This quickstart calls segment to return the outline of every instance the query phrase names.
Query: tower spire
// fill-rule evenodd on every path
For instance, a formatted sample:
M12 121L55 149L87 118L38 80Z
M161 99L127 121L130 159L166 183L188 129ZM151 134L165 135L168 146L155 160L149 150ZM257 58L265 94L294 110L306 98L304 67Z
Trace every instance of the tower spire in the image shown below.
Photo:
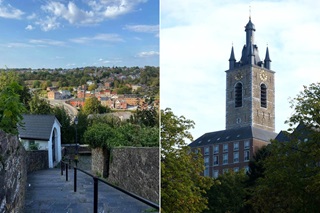
M270 63L271 65L271 60L269 56L269 52L268 47L267 45L265 60L264 59L265 68L270 69L271 69Z
M229 62L229 69L233 69L235 66L236 60L234 54L233 43L232 46Z

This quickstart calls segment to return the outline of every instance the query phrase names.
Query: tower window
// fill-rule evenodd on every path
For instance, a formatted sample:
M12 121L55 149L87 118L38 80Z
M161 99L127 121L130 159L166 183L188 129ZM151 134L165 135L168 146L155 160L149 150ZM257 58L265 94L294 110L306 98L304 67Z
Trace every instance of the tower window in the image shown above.
M235 87L235 107L242 107L242 83L238 82Z
M261 100L260 98L261 103L261 107L267 108L267 88L265 84L261 84L260 88L261 92Z

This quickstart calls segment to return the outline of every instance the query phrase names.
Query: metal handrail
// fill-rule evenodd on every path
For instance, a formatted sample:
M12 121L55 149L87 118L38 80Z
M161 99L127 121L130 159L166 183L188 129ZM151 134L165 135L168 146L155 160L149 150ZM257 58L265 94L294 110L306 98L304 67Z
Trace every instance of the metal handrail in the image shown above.
M159 205L140 196L125 190L120 187L114 185L110 183L105 180L98 177L82 169L75 167L77 166L72 166L74 169L74 192L78 191L77 190L77 170L78 170L87 175L93 178L94 182L94 213L96 213L98 208L98 181L102 182L136 199L144 203L157 210L161 209L160 208ZM61 161L61 175L63 175L63 171L62 164L64 164L66 165L65 170L66 168L66 181L68 181L68 166L70 169L70 161L69 159L69 163L62 160Z

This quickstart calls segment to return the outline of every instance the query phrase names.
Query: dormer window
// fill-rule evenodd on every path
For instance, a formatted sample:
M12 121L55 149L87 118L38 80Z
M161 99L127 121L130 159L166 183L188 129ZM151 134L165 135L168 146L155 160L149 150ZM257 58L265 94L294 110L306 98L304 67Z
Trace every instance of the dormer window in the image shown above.
M242 107L242 87L243 89L242 83L238 82L235 87L235 105L236 109L238 107Z
M261 94L261 100L260 98L261 103L261 107L266 108L267 108L267 88L265 84L261 84L260 88Z

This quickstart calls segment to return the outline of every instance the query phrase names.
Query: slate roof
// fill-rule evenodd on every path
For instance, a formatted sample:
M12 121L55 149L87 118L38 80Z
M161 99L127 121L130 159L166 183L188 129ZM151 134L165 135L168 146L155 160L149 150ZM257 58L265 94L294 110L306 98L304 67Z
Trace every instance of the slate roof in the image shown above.
M271 140L269 139L274 139L277 135L277 133L261 129L254 127L246 126L248 127L243 127L225 130L207 133L203 135L188 145L191 147L196 147L209 145L219 143L242 140L247 139L253 138L268 142Z
M60 126L61 126L59 122L54 115L23 115L23 121L24 125L23 127L19 126L18 129L20 138L23 139L42 140L49 141L53 125L56 120Z

